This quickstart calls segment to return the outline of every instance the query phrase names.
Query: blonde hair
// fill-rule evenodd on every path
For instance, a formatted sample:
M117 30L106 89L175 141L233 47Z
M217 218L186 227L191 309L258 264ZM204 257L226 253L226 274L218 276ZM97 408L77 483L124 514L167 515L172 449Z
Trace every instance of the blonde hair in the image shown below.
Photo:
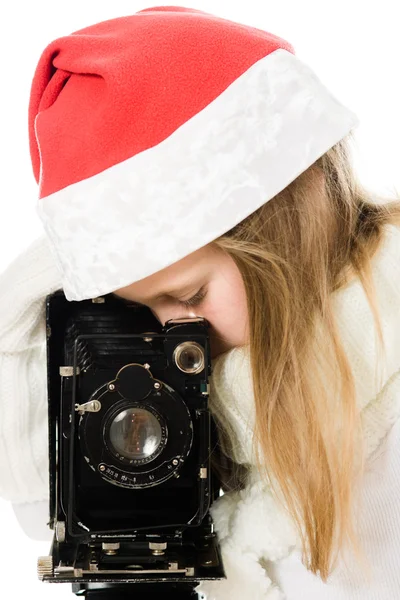
M302 539L303 564L325 582L334 567L343 544L349 539L359 560L361 555L356 538L352 516L356 488L365 467L360 416L357 411L353 376L336 327L332 302L334 294L355 276L359 276L373 313L381 346L383 341L371 272L371 259L379 247L384 235L384 225L388 223L400 224L400 199L376 199L357 180L352 164L350 143L354 141L352 131L272 199L212 243L232 256L241 272L246 290L249 320L249 342L256 414L254 448L258 469L269 481L278 497L281 492ZM317 340L322 340L331 351L325 354ZM339 394L333 411L332 388ZM321 363L321 356L330 358Z

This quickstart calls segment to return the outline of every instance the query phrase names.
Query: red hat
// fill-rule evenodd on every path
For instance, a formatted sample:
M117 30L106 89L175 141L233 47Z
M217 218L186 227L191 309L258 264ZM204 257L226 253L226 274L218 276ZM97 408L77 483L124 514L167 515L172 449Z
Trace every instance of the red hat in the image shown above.
M68 300L82 300L106 294L159 271L219 237L277 194L358 124L358 118L327 89L312 70L296 56L290 43L271 33L198 10L170 5L144 9L135 14L98 23L52 41L41 54L32 83L29 110L30 149L34 174L39 184L38 211L62 276L64 292Z

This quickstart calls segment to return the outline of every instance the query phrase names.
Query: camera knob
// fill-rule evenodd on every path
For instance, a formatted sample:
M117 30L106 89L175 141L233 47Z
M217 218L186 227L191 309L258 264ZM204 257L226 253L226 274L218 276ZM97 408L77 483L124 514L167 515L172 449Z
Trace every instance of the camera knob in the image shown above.
M102 549L106 555L116 555L118 550L120 549L120 544L119 542L111 543L104 543L103 541L102 545Z
M58 542L64 542L65 540L65 532L66 534L65 522L61 521L56 521L55 528L55 532L56 538Z
M53 556L40 556L37 561L37 573L39 580L43 581L45 576L53 576Z
M164 555L167 547L167 543L165 542L158 542L160 543L154 542L149 542L149 548L152 552L153 555L158 556Z

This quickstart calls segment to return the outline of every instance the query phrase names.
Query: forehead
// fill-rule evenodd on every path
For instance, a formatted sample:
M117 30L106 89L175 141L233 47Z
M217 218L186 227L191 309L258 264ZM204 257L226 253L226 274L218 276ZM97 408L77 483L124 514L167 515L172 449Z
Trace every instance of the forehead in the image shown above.
M166 294L171 290L196 285L198 279L208 273L213 267L217 259L219 253L217 248L208 244L165 268L147 277L115 291L116 294L129 299L134 299L140 302L148 298L152 298L157 295Z

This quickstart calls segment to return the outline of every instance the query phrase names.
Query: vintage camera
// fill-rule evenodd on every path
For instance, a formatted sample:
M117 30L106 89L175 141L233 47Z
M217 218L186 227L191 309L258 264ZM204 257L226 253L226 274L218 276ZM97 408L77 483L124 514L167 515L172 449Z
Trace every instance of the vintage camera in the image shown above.
M209 382L211 363L207 319L199 318L169 320L163 327L148 308L110 294L80 302L67 301L61 289L46 297L49 446L49 527L55 531L49 555L38 559L38 575L41 581L71 583L73 593L93 599L144 598L194 598L198 596L193 590L201 580L225 578L221 555L209 510L211 504L220 494L220 482L210 463L210 456L217 441L216 427L208 408Z

